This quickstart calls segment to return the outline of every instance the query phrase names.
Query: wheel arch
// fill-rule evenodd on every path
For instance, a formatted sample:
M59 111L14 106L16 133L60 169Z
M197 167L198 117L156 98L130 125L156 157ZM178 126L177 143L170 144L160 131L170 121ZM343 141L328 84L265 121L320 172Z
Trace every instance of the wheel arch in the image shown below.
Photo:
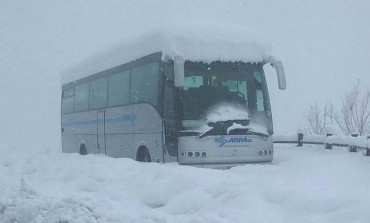
M151 155L149 150L147 146L145 145L142 145L138 146L138 147L136 151L136 161L143 161L143 157L142 157L145 152L146 151L149 155L149 156L151 160Z
M79 151L78 151L80 155L87 155L88 153L87 154L87 149L86 142L80 142L79 147Z

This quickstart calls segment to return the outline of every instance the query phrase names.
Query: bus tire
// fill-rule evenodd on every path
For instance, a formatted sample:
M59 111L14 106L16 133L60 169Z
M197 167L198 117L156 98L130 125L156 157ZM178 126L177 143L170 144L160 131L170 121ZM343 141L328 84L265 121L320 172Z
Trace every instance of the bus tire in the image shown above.
M80 147L80 152L79 150L80 155L87 155L87 150L85 145L83 143Z
M151 162L151 159L150 154L147 148L145 147L140 147L138 150L137 154L137 158L136 160L140 162Z

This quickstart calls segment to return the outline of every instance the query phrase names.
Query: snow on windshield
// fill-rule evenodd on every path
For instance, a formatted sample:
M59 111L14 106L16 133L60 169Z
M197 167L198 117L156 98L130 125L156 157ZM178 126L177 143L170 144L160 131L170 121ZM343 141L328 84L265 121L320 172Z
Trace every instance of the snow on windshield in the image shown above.
M210 110L207 115L206 118L207 123L212 122L226 121L233 120L249 120L249 114L246 108L239 107L234 105L226 104L222 104L217 106Z
M244 108L240 106L237 106L233 104L224 104L226 103L218 105L209 111L206 117L206 123L223 121L240 120L250 120L248 111ZM253 132L260 133L264 135L269 135L269 134L266 127L262 126L259 124L250 123L246 126L242 125L238 123L233 123L232 125L227 128L227 134L229 134L231 130L240 129L247 129ZM200 131L203 132L212 129L212 128L207 125L201 127Z
M170 59L177 55L181 55L185 60L194 61L200 61L209 63L213 61L231 61L254 62L260 62L267 61L271 56L271 46L260 36L256 32L245 27L227 23L198 22L196 23L164 25L126 39L112 47L112 49L103 51L64 72L61 77L62 79L62 85L84 77L133 61L147 55L158 52L162 52L164 59L168 58Z

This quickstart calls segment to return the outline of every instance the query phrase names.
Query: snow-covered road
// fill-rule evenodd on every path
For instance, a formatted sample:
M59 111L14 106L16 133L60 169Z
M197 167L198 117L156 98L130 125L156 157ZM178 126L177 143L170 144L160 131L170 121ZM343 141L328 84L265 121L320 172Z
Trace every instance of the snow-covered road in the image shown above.
M80 156L76 154L65 154L42 152L36 153L0 145L0 223L36 223L125 222L143 223L148 222L178 223L185 222L234 222L303 223L307 222L366 223L370 221L370 161L368 157L339 150L328 151L316 148L277 147L275 151L275 158L273 164L263 165L247 165L225 170L202 169L174 164L140 163L127 159L115 159L96 155Z

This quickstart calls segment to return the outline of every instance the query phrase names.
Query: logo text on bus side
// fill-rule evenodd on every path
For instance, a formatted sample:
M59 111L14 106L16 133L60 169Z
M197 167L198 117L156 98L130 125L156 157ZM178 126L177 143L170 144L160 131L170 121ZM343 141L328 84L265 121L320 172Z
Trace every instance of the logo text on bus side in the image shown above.
M215 141L218 145L218 147L237 146L239 144L243 144L252 142L252 139L245 137L237 137L225 138L224 136L220 136L215 138ZM231 145L228 145L229 144Z

